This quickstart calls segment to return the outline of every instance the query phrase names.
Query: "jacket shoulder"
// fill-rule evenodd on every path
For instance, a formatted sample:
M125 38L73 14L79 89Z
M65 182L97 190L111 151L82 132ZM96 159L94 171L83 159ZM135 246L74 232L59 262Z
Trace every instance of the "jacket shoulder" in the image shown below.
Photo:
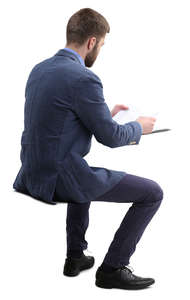
M102 88L103 86L103 85L100 78L99 77L99 76L92 71L86 68L85 68L84 72L82 72L80 77L79 80L79 86L81 81L82 84L84 82L85 84L89 84L87 83L91 84L96 83L100 85Z

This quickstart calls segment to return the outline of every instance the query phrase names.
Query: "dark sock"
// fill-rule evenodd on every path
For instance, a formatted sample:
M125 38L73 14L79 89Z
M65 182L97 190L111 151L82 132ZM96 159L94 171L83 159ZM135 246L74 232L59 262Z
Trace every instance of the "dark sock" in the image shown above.
M109 273L114 271L118 269L120 267L112 267L112 266L107 264L103 262L100 266L100 269L104 272L105 272Z
M84 256L84 255L83 251L71 251L67 253L67 258L71 258L69 257L74 258L79 258L83 256Z

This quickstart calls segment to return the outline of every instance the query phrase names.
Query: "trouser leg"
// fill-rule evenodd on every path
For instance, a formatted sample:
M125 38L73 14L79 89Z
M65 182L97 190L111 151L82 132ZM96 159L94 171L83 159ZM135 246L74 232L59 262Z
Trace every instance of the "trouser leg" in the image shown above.
M67 206L66 228L67 250L67 256L74 256L76 252L77 254L82 252L83 250L87 249L88 244L86 240L85 239L85 234L89 224L89 209L91 201L87 203L82 204L74 203L68 203Z
M89 224L89 211L90 203L91 202L79 204L81 203L71 203L67 201L71 199L67 193L62 181L59 176L57 183L55 193L55 198L57 202L68 202L67 204L66 227L66 240L67 248L66 250L67 256L77 257L81 255L83 252L83 250L87 249L88 244L86 240L85 239L85 234Z
M95 199L95 201L103 201L125 203L130 202L134 202L128 210L114 236L113 240L110 245L108 251L105 256L103 262L110 265L114 267L120 267L124 265L128 265L130 262L130 257L135 252L136 246L142 235L145 229L158 209L160 205L163 198L163 191L159 185L155 181L145 178L133 175L127 174L120 182L117 186L116 186L109 192L105 194L101 197Z

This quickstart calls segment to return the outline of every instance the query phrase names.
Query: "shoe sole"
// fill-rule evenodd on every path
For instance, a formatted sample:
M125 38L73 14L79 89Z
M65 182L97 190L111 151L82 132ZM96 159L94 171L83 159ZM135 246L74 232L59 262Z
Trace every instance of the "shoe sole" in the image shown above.
M145 288L153 284L155 281L152 282L147 284L143 284L136 286L138 285L134 286L128 285L129 286L125 285L127 286L114 285L109 283L103 283L97 280L95 281L95 285L101 288L111 289L112 288L126 289L131 290L136 290Z

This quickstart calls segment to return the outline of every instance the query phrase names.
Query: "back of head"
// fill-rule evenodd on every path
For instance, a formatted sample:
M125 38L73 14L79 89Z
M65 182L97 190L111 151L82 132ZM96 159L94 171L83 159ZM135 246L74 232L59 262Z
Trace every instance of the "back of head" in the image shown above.
M92 36L97 38L97 43L105 34L110 32L110 28L109 24L103 15L102 15L96 11L90 8L83 8L78 11L71 16L69 20L67 25L66 32L67 44L75 44L78 46L82 45L88 38Z

